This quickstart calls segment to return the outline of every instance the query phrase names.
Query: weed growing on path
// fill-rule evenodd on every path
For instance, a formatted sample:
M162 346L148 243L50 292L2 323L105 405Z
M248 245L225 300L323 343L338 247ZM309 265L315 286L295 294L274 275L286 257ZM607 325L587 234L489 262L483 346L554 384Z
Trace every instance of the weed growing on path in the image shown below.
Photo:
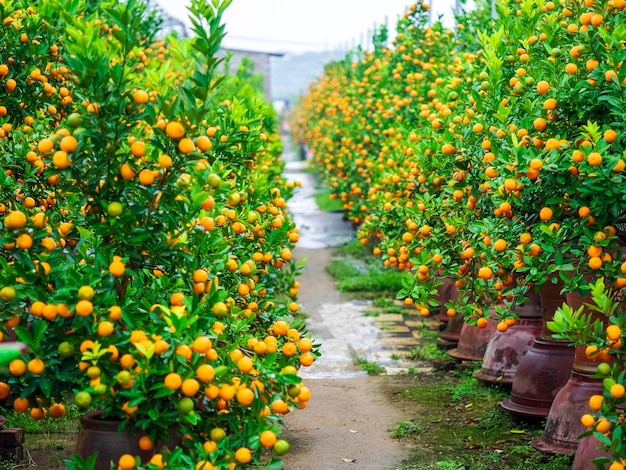
M413 423L407 421L403 421L398 424L395 428L391 429L391 437L395 439L400 438L404 438L411 435L419 434L423 430L419 426Z
M379 375L385 373L385 368L379 364L375 362L364 359L359 359L357 362L365 372L369 375Z

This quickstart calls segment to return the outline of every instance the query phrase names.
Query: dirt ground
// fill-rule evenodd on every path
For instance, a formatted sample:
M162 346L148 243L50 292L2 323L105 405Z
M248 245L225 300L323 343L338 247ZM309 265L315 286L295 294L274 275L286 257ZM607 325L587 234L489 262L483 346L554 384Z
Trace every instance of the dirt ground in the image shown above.
M403 419L403 411L390 403L384 390L390 378L385 376L352 375L360 369L355 365L344 371L345 378L339 377L328 379L304 379L306 385L311 389L312 398L306 409L294 411L287 416L287 431L285 435L292 445L290 451L285 457L285 469L298 470L352 468L378 470L394 470L400 468L406 452L398 442L391 438L388 430ZM309 250L297 248L295 252L297 259L307 258L300 281L303 287L298 300L309 317L308 323L314 338L323 341L337 336L338 332L329 331L319 320L318 312L324 303L340 303L341 295L335 290L332 278L324 271L331 259L332 249Z

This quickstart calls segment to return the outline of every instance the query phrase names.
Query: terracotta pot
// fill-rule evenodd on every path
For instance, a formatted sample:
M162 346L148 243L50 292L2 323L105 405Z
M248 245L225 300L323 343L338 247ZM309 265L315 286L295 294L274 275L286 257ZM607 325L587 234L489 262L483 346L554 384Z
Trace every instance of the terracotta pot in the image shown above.
M592 358L588 358L585 352L586 345L578 345L575 349L575 358L572 368L571 377L555 398L549 412L543 436L530 444L542 452L557 453L573 453L577 448L579 443L578 436L585 431L580 421L583 414L588 413L589 409L588 403L591 396L597 394L602 394L604 387L601 378L591 378L596 373L598 364L602 361ZM574 292L566 295L568 305L576 310L592 299L584 297ZM585 313L589 314L592 322L598 320L602 321L606 319L604 315L587 309Z
M456 348L448 350L448 354L455 359L479 361L483 360L484 355L488 344L492 336L497 330L497 322L490 320L485 328L479 328L463 322L458 344Z
M601 379L590 379L586 374L572 371L571 377L556 396L550 409L542 437L538 439L531 441L531 445L542 452L564 454L571 454L575 452L579 444L579 437L586 429L581 422L582 415L589 412L589 398L595 394L602 394L603 386Z
M441 349L446 349L446 350L457 347L461 333L464 324L464 320L461 316L457 315L450 318L444 330L440 332L437 342L437 346Z
M556 309L562 306L566 299L560 292L562 287L561 283L554 284L548 280L544 285L540 294L542 310L542 331L541 336L537 337L520 362L512 383L511 397L501 403L502 408L516 414L535 417L546 417L558 392L567 382L570 377L574 358L574 348L567 345L569 341L555 339L547 327L547 322L551 320Z
M596 437L592 435L593 436L588 436L580 440L579 445L575 453L574 460L572 466L572 470L597 470L598 467L593 463L592 464L593 459L601 457L609 457L609 453L599 447L600 443ZM602 466L603 469L608 469L610 464L607 463Z
M441 278L443 283L439 286L437 288L438 293L439 311L436 317L440 321L439 331L444 331L449 323L450 317L448 317L446 303L457 296L458 296L458 291L454 282L447 278Z
M516 374L521 361L533 344L536 338L541 334L542 322L541 318L520 318L519 322L504 332L496 331L492 336L487 346L480 369L474 373L474 377L482 381L496 384L511 385Z
M84 459L98 451L95 470L109 470L113 461L115 468L120 457L125 453L140 456L143 462L148 462L154 453L158 453L164 445L172 449L180 443L180 439L170 435L167 442L155 445L153 451L144 451L139 448L139 440L145 433L139 433L133 436L119 430L120 420L102 419L102 411L87 412L80 420L81 426L77 441L77 453Z
M459 293L457 288L453 281L447 279L443 279L444 283L439 287L440 297L440 311L438 316L440 320L440 332L437 341L437 346L441 349L447 350L457 346L464 321L461 317L457 316L453 317L448 317L445 304L452 299L456 299Z
M491 337L484 355L481 369L474 373L474 377L482 381L506 385L511 385L521 360L530 348L535 340L541 333L543 324L540 298L532 292L527 294L528 300L524 305L517 306L513 309L519 318L519 322L504 332L496 331Z

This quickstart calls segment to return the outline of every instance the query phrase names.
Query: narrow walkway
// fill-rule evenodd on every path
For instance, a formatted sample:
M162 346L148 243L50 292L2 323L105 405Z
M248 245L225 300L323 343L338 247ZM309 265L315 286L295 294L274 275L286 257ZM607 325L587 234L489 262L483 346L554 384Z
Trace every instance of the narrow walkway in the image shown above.
M305 410L297 410L286 416L287 428L285 436L291 442L291 451L284 457L286 470L299 470L352 468L378 470L395 470L401 468L405 454L398 442L390 438L389 430L403 420L398 410L388 403L381 389L385 377L367 375L357 363L359 358L385 366L387 375L420 365L404 359L411 346L418 345L416 328L421 321L406 321L402 314L364 315L371 306L371 301L351 301L335 289L334 282L325 269L331 261L334 248L354 238L354 230L351 224L343 220L341 214L321 212L315 203L316 181L314 175L306 172L306 163L298 160L285 136L286 177L292 180L301 180L303 185L288 205L302 236L294 253L296 260L307 259L300 280L301 286L298 301L308 316L307 325L313 337L321 342L322 357L309 368L302 371L301 376L312 392L312 398Z

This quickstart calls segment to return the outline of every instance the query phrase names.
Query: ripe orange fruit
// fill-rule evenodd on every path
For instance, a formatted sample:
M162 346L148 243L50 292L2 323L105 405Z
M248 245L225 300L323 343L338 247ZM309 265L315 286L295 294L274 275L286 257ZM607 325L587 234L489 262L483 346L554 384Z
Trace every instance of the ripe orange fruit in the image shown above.
M506 240L502 239L498 239L494 242L493 246L494 250L498 252L501 252L505 250L507 246Z
M588 266L593 270L597 270L601 268L603 264L603 262L601 258L597 256L595 256L590 258L588 262Z
M480 328L486 328L488 324L488 320L486 318L482 317L480 318L478 318L476 325Z
M617 138L617 132L611 129L607 129L603 134L604 138L607 143L611 143L615 141Z
M272 411L277 414L286 414L290 411L289 410L287 403L283 400L281 399L277 399L272 402L271 407Z
M589 165L593 166L597 166L601 164L603 159L603 158L601 154L597 152L591 152L587 157L587 161Z
M248 373L253 369L254 365L254 361L248 356L242 356L237 362L237 368L243 373Z
M123 354L120 358L120 364L123 369L130 369L134 367L136 362L135 358L130 354L126 353L127 354Z
M165 387L171 390L178 390L181 386L183 382L182 378L181 377L178 373L172 372L167 375L164 379L164 383Z
M136 141L131 144L130 149L132 155L137 158L140 158L144 156L146 151L146 146L144 142L142 141Z
M183 381L181 385L181 391L185 396L190 397L195 396L198 392L200 388L200 384L197 380L192 378L188 378Z
M545 207L540 210L540 219L543 221L547 221L551 220L553 216L553 210L547 207Z
M600 418L596 425L595 430L600 433L605 434L609 432L611 428L611 423L607 420L604 418Z
M135 457L129 454L124 454L119 458L118 463L118 470L134 470L136 466L136 462Z
M97 334L102 337L106 337L111 335L112 334L114 330L114 326L112 322L106 320L102 320L104 321L99 322L97 328Z
M147 92L143 90L139 89L141 90L136 90L133 95L133 101L137 104L141 105L146 104L149 100L149 96Z
M53 164L56 168L61 169L65 169L69 167L71 163L71 159L68 157L67 152L62 150L58 150L60 151L55 152L52 159Z
M196 283L203 283L207 281L208 279L208 273L206 270L202 269L196 269L193 273L192 277L195 284Z
M270 430L266 430L261 433L260 438L260 442L263 447L269 448L274 446L277 440L277 437L274 431Z
M51 405L49 409L49 416L55 419L58 419L64 416L66 411L65 407L63 404L59 403L55 403Z
M78 143L77 139L73 136L69 135L66 136L61 139L60 144L60 149L68 153L72 153L72 152L76 151L77 147L78 147Z
M595 422L595 418L590 414L586 413L588 414L584 414L581 418L581 423L584 427L588 428L594 426Z
M478 277L484 280L486 280L490 279L493 275L493 271L490 267L486 266L482 266L478 271Z
M139 172L139 173L138 177L141 184L145 186L149 186L149 185L153 184L156 178L155 174L152 170L148 169L144 169Z
M277 336L284 336L287 334L289 327L288 323L283 320L278 320L273 324L272 329L273 333Z
M4 219L3 224L6 229L10 231L20 229L24 227L27 222L27 218L25 214L19 210L15 210L6 215Z
M589 407L594 411L599 411L602 407L604 399L602 395L597 394L590 397L589 402Z
M215 376L215 371L213 367L209 364L201 364L196 370L196 375L201 382L207 383L211 381Z
M30 373L35 375L39 375L43 373L45 368L45 366L44 361L38 358L34 358L29 361L27 366Z
M122 317L122 312L120 307L118 306L113 306L109 308L109 318L113 321L117 321L121 319Z
M199 136L196 141L196 145L201 152L205 152L209 151L212 147L212 143L208 136L204 136Z
M23 233L18 236L16 240L16 246L21 249L24 250L28 250L32 247L33 243L33 239L32 238L29 234Z
M543 94L547 93L550 87L548 82L543 80L542 80L537 83L537 91L539 94Z
M38 407L35 407L31 408L30 413L31 418L37 421L39 420L43 420L46 416L46 410L43 408Z
M314 356L308 352L303 352L305 353L300 354L299 359L300 364L305 367L308 367L312 365L315 360Z
M557 103L555 99L554 98L550 98L546 100L543 105L543 108L550 111L555 110L557 106Z
M51 139L47 138L43 138L38 142L37 149L40 153L44 154L52 151L54 147L54 143Z
M19 397L14 400L13 405L14 410L18 412L22 413L27 411L29 407L29 400L26 398L21 398Z
M27 370L27 366L23 359L13 359L9 364L9 371L11 375L15 376L19 376L23 375L26 371Z
M626 392L625 386L619 383L614 383L610 388L610 393L613 398L619 399L623 397Z
M149 436L145 435L140 438L138 443L141 450L148 451L153 449L154 445L152 441Z
M291 342L288 342L283 345L282 349L282 353L287 357L291 357L295 355L297 351L295 344Z
M232 400L235 396L237 390L235 386L227 383L223 384L219 387L219 397L223 400L228 402Z
M131 180L135 178L137 174L136 173L133 169L128 163L124 163L120 168L120 174L124 180Z
M5 399L9 396L10 392L10 386L5 382L0 382L0 400L4 400Z
M198 336L193 342L191 347L193 351L202 354L206 354L212 347L212 340L207 336Z
M606 329L606 336L609 341L617 341L621 338L622 334L622 330L621 329L618 325L612 324L613 325L609 325Z
M191 360L193 353L193 351L191 347L185 344L181 344L176 347L175 352L176 354L181 356L187 360L187 361Z
M89 316L93 311L93 305L91 301L86 299L84 300L79 300L76 305L76 313L80 316Z
M120 277L124 275L125 269L125 264L122 262L117 260L112 262L109 266L109 273L115 277Z
M255 396L253 390L249 388L245 387L241 387L237 392L236 398L238 403L243 406L249 406L253 403Z
M180 152L184 154L188 154L194 151L195 149L195 145L193 141L189 138L183 138L179 141L178 146L178 148Z
M165 465L163 461L163 457L162 454L158 453L152 456L149 462L150 464L154 465L159 468L165 468Z
M244 447L241 447L236 450L235 455L235 459L237 462L245 464L250 462L252 460L252 456L251 452L248 448Z
M167 136L171 138L176 140L181 139L184 135L185 131L183 126L180 122L172 121L167 124L165 128L165 132Z
M173 293L170 297L170 304L173 306L184 306L184 301L185 297L183 293L179 292L175 292L177 293Z

